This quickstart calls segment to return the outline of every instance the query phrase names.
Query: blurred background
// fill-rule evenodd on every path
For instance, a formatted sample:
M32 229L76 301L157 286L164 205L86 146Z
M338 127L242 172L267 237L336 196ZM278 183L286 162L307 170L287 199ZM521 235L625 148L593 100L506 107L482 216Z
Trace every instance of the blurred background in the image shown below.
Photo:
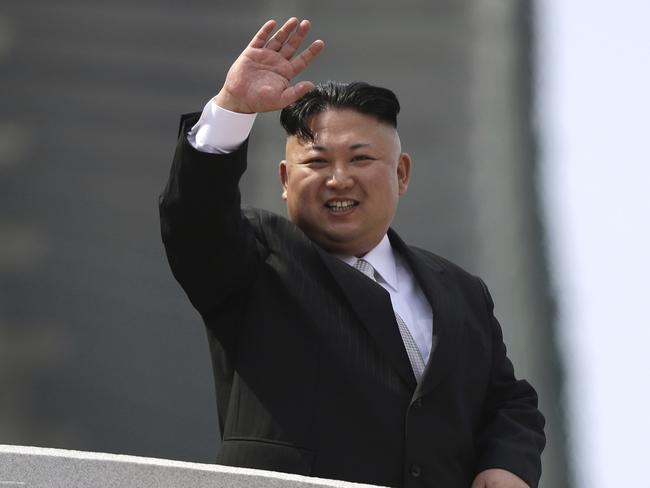
M483 0L312 2L293 0L257 1L71 0L0 1L0 443L121 453L212 463L219 441L210 359L203 324L170 274L159 237L157 200L166 180L175 143L179 113L198 111L219 88L230 64L267 18L307 17L313 21L312 37L326 40L325 50L303 79L363 80L392 88L401 100L400 130L403 146L414 158L414 178L393 226L409 241L449 258L487 280L516 370L536 387L548 422L542 486L548 488L650 486L644 467L650 430L650 400L645 373L650 372L647 276L650 272L647 186L650 182L648 141L650 5L639 1ZM276 171L285 142L276 114L259 115L252 136L249 168L242 187L245 202L284 213Z

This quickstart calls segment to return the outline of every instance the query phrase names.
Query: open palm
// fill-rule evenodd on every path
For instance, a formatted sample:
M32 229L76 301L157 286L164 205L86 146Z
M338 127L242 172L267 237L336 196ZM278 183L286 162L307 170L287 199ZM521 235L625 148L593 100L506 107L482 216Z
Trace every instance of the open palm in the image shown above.
M291 80L305 69L323 48L323 42L319 40L314 42L300 54L294 57L310 28L310 21L304 20L299 23L297 18L291 18L271 37L276 21L270 20L264 24L229 70L223 88L215 100L222 107L233 111L245 113L255 113L279 110L292 103L313 88L313 83L305 81L291 86Z

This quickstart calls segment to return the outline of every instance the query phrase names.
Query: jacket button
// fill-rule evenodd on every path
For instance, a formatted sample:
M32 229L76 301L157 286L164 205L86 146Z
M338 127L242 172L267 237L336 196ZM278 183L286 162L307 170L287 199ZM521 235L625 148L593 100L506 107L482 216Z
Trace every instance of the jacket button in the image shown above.
M422 406L422 400L419 398L413 402L413 408L418 409L420 409Z
M411 467L410 472L411 476L415 478L418 478L421 474L421 469L419 465L413 464Z

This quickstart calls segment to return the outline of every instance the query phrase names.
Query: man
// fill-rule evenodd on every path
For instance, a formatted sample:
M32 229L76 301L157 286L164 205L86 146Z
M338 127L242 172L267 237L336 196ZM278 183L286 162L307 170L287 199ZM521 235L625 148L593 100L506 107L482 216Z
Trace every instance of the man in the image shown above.
M223 88L200 115L184 116L169 182L161 199L162 232L171 268L207 325L213 361L222 441L217 463L392 486L473 487L517 488L537 485L541 470L540 456L545 440L535 392L526 382L515 379L489 295L482 281L436 255L406 245L390 227L400 195L407 191L411 170L411 157L401 151L396 119L400 107L392 91L362 83L313 85L309 82L289 84L319 53L324 43L317 40L295 57L309 29L309 22L291 18L274 35L275 22L267 21L229 70ZM239 179L245 170L247 139L255 113L279 110L287 133L286 156L279 169L289 220L261 210L240 208Z

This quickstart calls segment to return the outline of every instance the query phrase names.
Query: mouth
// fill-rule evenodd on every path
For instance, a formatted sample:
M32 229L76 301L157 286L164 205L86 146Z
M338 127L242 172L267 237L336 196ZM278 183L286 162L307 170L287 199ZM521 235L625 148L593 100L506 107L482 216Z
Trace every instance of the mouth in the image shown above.
M351 210L359 205L358 201L350 199L333 199L325 202L325 207L329 209L331 212L338 213L343 213Z

